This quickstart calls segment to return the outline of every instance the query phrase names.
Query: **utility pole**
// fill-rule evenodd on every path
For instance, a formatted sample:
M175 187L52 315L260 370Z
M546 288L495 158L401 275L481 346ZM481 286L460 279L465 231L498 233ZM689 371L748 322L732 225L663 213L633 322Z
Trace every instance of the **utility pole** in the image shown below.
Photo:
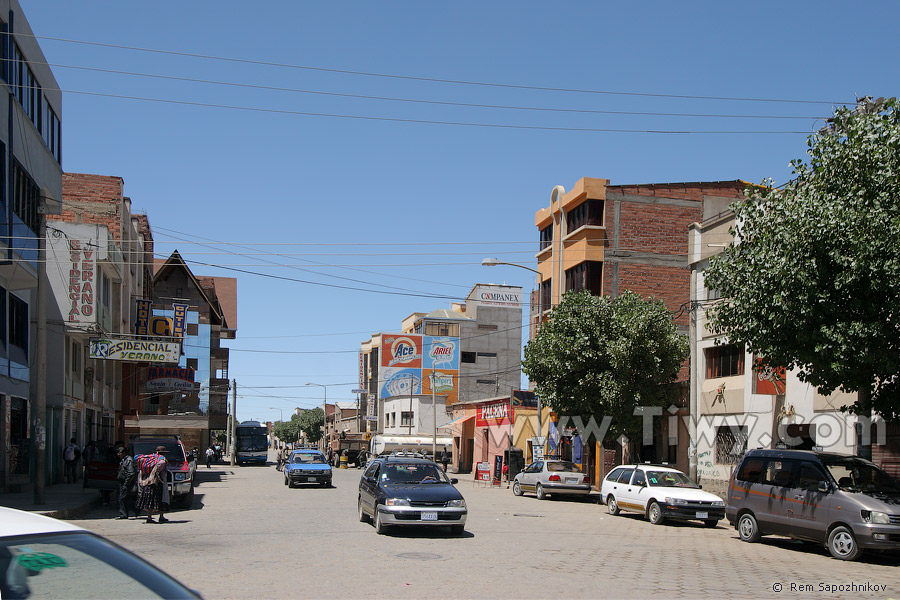
M436 450L436 428L437 430L436 421L436 407L435 384L435 371L433 367L430 376L431 392L433 419L433 433L432 456L432 460L437 461Z
M46 219L44 202L42 197L38 205L39 219L38 244L38 277L36 294L37 298L37 331L36 350L37 378L35 390L35 398L33 428L35 459L34 504L39 505L45 504L46 465L46 364L46 267Z
M233 466L236 464L236 459L235 455L236 449L236 408L237 386L236 379L234 379L232 389L232 400L231 429L228 441L230 457L230 465Z

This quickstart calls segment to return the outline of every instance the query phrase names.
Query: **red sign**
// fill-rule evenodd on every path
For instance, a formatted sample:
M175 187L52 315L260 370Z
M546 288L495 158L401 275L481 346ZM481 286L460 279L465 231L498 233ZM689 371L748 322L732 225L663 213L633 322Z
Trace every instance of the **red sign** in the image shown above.
M779 395L785 393L786 385L786 371L784 367L773 368L763 366L760 359L757 359L756 367L754 369L754 393L764 395Z
M476 427L487 427L489 426L509 424L513 417L513 413L508 399L498 400L498 401L482 403L477 405L476 418Z
M476 472L475 481L482 481L491 482L491 466L489 462L480 462L476 464Z

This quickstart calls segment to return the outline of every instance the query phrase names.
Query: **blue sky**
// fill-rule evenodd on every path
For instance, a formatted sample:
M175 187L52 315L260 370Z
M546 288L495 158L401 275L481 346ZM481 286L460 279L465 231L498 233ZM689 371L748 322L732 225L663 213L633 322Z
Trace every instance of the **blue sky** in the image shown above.
M527 271L509 267L483 268L480 259L489 256L533 266L538 237L533 218L557 183L569 188L581 177L607 178L614 184L733 180L790 179L789 160L805 156L806 136L820 127L835 103L853 103L858 95L896 96L899 4L885 0L856 6L841 2L543 3L526 1L485 3L228 1L155 2L20 0L63 92L63 170L123 177L135 211L148 213L159 257L178 249L197 274L238 277L238 336L232 347L230 376L238 381L238 418L275 420L296 406L321 406L323 388L303 386L307 381L328 385L328 400L353 400L359 343L374 332L395 330L409 313L447 307L477 283L506 283L531 289L535 281Z

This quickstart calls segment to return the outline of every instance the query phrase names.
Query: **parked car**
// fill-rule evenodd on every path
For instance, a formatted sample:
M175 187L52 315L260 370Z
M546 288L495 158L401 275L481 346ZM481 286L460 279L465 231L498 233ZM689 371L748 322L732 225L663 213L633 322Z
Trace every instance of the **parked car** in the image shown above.
M297 449L292 451L282 470L284 475L284 484L290 488L303 483L314 483L324 487L330 487L332 483L332 469L322 452L315 449Z
M0 598L96 598L113 597L201 598L198 593L189 589L168 574L113 542L77 526L33 513L0 507Z
M94 457L85 463L83 482L83 488L88 489L113 490L117 489L117 478L119 462L115 447L99 440L95 445Z
M751 450L745 454L731 478L726 513L729 522L735 526L741 539L748 542L758 541L762 535L775 534L824 544L833 557L842 560L856 560L864 549L900 549L900 485L876 465L861 457L811 451L776 450Z
M377 533L384 534L391 526L449 526L452 534L460 535L464 532L467 515L467 506L462 494L454 487L458 480L448 478L440 466L428 459L405 455L377 457L371 461L360 479L358 502L358 515L361 522L372 520Z
M550 459L544 459L530 464L514 477L512 489L515 496L520 496L527 492L534 492L539 500L545 499L550 495L575 495L584 496L590 494L591 490L590 476L581 472L577 465L570 461Z
M618 515L622 510L644 514L652 524L661 524L667 519L683 521L696 520L702 521L706 526L712 528L725 516L725 502L718 496L702 490L700 486L679 470L661 465L642 464L638 465L625 465L615 468L605 477L601 486L601 497L611 515Z
M183 508L190 508L193 502L195 477L197 463L193 454L186 451L178 435L164 436L156 436L138 435L132 437L129 451L132 456L147 454L153 454L158 446L165 446L167 450L166 456L168 476L167 480L170 496L170 503Z

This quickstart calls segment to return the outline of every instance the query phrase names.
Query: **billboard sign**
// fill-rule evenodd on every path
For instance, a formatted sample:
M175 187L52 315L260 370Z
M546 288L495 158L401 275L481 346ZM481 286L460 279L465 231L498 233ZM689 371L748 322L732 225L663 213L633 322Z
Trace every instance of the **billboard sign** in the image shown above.
M500 425L508 425L511 421L513 415L508 398L496 401L482 403L478 404L476 415L476 427L486 427Z
M522 289L518 287L480 285L475 288L474 293L474 298L480 306L485 306L516 309L521 309L523 305L522 293Z
M152 366L148 368L147 375L146 389L156 391L191 391L195 389L194 376L195 372L193 368L171 367Z
M459 370L460 362L460 345L458 337L440 336L426 336L414 334L382 334L379 376L380 380L379 397L384 398L432 393L431 378L434 373L434 394L447 398L447 404L454 404L458 399Z
M167 342L113 338L90 338L89 358L107 360L114 360L128 362L177 363L181 355L181 345L177 342Z

